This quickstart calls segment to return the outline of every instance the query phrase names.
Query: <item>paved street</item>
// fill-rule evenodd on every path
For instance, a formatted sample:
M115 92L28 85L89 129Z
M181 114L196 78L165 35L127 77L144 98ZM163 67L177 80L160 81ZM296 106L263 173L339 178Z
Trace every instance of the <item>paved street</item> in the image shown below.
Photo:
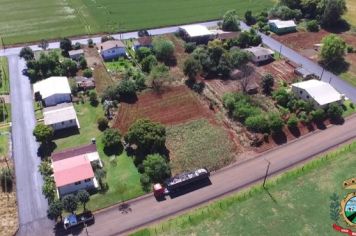
M173 199L167 198L167 200L158 203L152 195L148 195L140 199L129 202L128 211L125 213L121 212L117 206L102 211L96 214L95 224L88 228L89 235L101 235L101 236L126 234L131 231L140 227L182 212L191 208L242 188L263 179L269 161L271 163L269 171L270 175L283 171L316 155L330 148L338 145L356 137L356 115L346 121L344 125L340 126L336 125L329 128L324 131L316 131L315 133L265 153L259 157L250 160L239 165L233 165L221 170L217 172L210 178L212 185L178 197ZM81 233L85 236L85 230Z
M19 211L19 219L20 229L18 235L41 235L48 235L52 227L52 223L48 221L46 216L47 202L43 196L41 191L42 183L42 178L37 170L41 159L37 155L37 150L38 146L32 133L35 123L35 118L33 108L32 92L28 78L22 75L22 71L25 67L25 62L19 59L17 55L7 57L9 58L9 70L11 91L12 129L13 155L15 163L16 183L17 199Z

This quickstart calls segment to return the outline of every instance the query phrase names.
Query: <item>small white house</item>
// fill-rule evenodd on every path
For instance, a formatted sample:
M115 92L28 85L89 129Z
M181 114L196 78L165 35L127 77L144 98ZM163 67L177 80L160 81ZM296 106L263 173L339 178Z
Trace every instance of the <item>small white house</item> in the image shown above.
M268 21L270 28L271 31L277 34L282 34L291 32L295 32L296 30L296 26L297 26L293 20L289 20L285 21L277 19L273 19L275 20L270 20Z
M206 43L207 42L214 37L214 33L212 32L205 26L197 24L193 25L190 25L180 26L178 31L179 33L182 37L184 39L187 41L198 42Z
M122 41L118 40L109 40L107 41L102 43L98 45L98 50L104 60L111 60L116 59L120 57L124 57L128 56L126 54L125 44Z
M98 183L96 179L89 159L84 155L80 155L72 157L58 160L52 162L55 183L58 191L58 196L63 196L67 194L75 192L82 189L87 189L85 190L93 189L98 187Z
M246 51L250 52L251 56L251 60L255 63L265 62L266 61L271 60L274 54L274 51L268 48L266 48L258 46L259 47L253 47L245 49Z
M71 102L72 101L70 85L69 85L67 77L51 77L49 78L38 82L33 85L34 97L35 95L36 100L40 100L42 101L44 106L48 107L49 106L54 106L61 103Z
M80 127L78 119L74 108L72 103L63 103L55 106L49 107L43 109L44 123L44 124L52 127L54 131L57 131L63 129L70 128L74 128L79 129Z
M74 60L78 61L80 58L80 57L84 56L84 51L83 49L80 49L76 50L72 50L68 52L69 56L72 60Z
M336 90L328 83L313 79L311 80L305 81L292 84L292 91L295 95L297 97L306 101L311 101L316 108L325 108L328 104L335 103L341 103L344 99L344 95L340 93Z

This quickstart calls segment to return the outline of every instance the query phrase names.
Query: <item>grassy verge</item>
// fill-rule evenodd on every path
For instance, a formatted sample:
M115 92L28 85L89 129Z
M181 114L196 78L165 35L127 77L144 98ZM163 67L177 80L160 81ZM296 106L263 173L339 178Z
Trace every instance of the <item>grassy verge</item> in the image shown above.
M116 157L108 157L103 151L103 147L101 140L102 133L98 130L96 122L98 117L104 116L104 112L100 103L97 107L91 106L89 102L74 104L81 128L79 134L75 134L70 136L55 140L57 147L56 151L79 146L89 144L92 138L97 138L97 148L107 174L106 178L109 188L106 192L99 192L91 196L91 199L87 206L88 209L95 210L109 206L122 201L137 197L144 194L140 182L140 176L136 168L133 163L133 160L124 153Z
M8 152L9 143L8 142L8 135L6 134L0 133L0 155L1 157L6 156L7 156Z
M356 75L355 75L351 72L345 72L343 73L342 73L339 75L341 79L342 79L346 81L352 85L356 87Z
M6 102L5 107L0 108L3 111L0 114L0 123L7 123L11 122L11 104L7 103ZM1 104L0 104L1 107L3 105Z
M170 151L171 161L170 163L172 168L173 173L180 173L184 171L191 170L198 168L205 167L211 170L215 170L232 162L233 158L232 152L233 150L233 146L226 132L222 129L209 123L208 121L203 119L190 122L180 125L172 126L167 129L167 146Z
M354 104L353 104L351 100L346 100L348 101L345 101L343 105L344 105L343 108L344 110L343 117L351 116L350 115L356 112L356 108Z
M34 102L34 107L36 121L37 120L43 119L43 109L41 105L37 102Z
M2 82L0 86L0 94L8 94L10 90L9 79L8 74L9 76L8 63L7 57L0 57L0 69L2 77Z
M177 218L140 231L133 235L141 235L341 235L332 229L333 222L329 215L330 195L336 192L341 199L349 192L343 189L342 184L344 180L355 176L356 170L356 159L352 157L356 155L356 142L327 154L299 168L290 171L278 177L269 179L266 185L268 192L260 186L255 186L247 190L191 212ZM345 226L340 219L339 224Z

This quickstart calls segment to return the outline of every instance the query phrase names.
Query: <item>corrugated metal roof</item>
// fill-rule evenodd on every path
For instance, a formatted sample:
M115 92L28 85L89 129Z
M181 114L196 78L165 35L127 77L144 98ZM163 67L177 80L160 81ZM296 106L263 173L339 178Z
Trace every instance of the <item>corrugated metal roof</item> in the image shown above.
M180 26L179 28L185 31L190 37L193 37L206 36L214 34L212 32L208 30L208 28L202 25L195 24L197 25L192 25Z
M70 120L77 119L76 113L72 103L64 103L52 107L44 108L43 111L44 121L45 125L50 125Z
M44 99L51 96L55 94L71 94L71 90L68 81L67 77L51 77L46 79L45 79L34 84L33 87L34 93L40 92L39 93L41 94L42 98L43 99Z

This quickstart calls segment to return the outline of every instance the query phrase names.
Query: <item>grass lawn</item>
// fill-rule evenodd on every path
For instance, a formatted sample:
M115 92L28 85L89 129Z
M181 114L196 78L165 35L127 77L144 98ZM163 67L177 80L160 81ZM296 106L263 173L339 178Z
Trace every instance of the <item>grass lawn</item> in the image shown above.
M220 18L226 10L232 9L236 9L242 18L245 11L249 9L256 13L273 5L273 0L217 0L213 1L193 0L178 0L174 1L154 0L147 1L137 0L98 0L94 1L90 0L34 0L30 1L24 0L1 0L0 17L0 36L5 44L10 44L71 36L104 32L109 32L128 31L137 29L148 28L186 23Z
M104 112L100 103L97 107L92 107L89 102L74 104L81 128L80 129L80 134L76 134L63 138L55 140L57 147L56 151L88 144L94 136L97 140L97 148L102 161L104 162L104 167L107 173L106 180L109 186L107 193L97 193L91 196L91 199L87 206L88 209L95 210L109 206L119 202L123 200L127 200L144 194L140 182L140 175L135 167L131 158L130 158L124 153L114 159L117 161L110 161L110 158L103 151L103 147L101 140L102 133L97 129L97 118L103 116Z
M341 235L332 228L333 223L329 215L330 196L335 192L341 200L351 190L345 191L342 184L344 180L355 177L356 169L356 143L353 143L352 148L348 147L333 154L328 154L328 159L314 161L308 164L302 169L295 170L267 182L268 190L275 201L260 187L256 187L252 190L228 197L212 204L151 228L142 230L134 235L251 235L304 235ZM339 225L346 227L340 219Z
M345 17L346 19L351 25L356 27L356 1L352 0L346 0L348 11L346 13Z
M0 113L0 124L7 123L11 122L11 104L7 103L5 105L5 110L4 115L3 117L3 113ZM3 107L0 108L3 110Z
M7 57L0 57L0 70L2 81L1 85L0 86L0 94L8 94L10 90L9 79L8 74L9 76L8 66L8 62Z
M6 156L8 153L8 149L9 145L8 140L8 135L6 134L0 133L0 157Z
M348 100L344 102L344 108L343 106L344 110L343 117L346 117L356 112L356 108L354 104L353 104L351 100Z
M206 119L202 119L183 124L169 127L167 129L167 139L166 143L169 150L171 159L170 164L172 168L173 175L181 172L198 168L205 167L212 171L222 167L232 162L234 158L232 153L233 151L233 145L225 131L219 127L211 124Z
M340 76L340 78L346 81L355 87L356 87L356 75L349 71L347 72L342 73L338 76Z

